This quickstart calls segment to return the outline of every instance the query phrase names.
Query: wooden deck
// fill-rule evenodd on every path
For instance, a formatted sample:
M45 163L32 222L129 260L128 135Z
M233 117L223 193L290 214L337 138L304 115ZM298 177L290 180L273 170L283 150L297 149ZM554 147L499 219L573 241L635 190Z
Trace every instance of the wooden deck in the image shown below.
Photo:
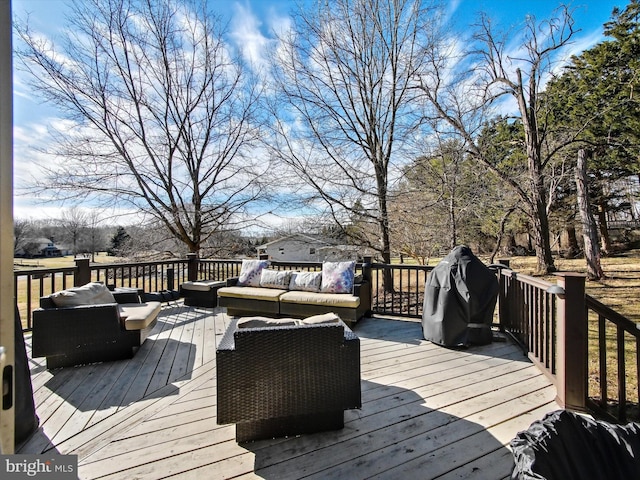
M132 360L46 371L43 359L32 359L32 379L41 429L17 453L54 453L78 455L80 479L242 478L291 479L309 478L504 479L510 477L513 461L507 445L514 435L559 406L555 402L555 389L541 372L526 359L518 348L507 341L462 351L445 349L422 339L420 322L377 318L361 320L354 329L361 339L363 409L346 411L344 430L239 445L234 441L235 427L216 425L215 346L229 321L219 310L191 308L178 304L165 306L155 330Z

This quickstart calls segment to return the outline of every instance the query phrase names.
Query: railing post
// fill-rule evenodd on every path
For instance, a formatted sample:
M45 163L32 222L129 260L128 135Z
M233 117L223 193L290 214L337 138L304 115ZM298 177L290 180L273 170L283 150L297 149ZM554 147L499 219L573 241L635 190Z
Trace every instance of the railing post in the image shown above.
M187 273L189 281L197 281L198 273L198 257L196 253L187 253L188 265L188 269Z
M175 280L174 269L173 267L169 267L166 272L167 284L167 290L173 291L175 288Z
M497 272L499 285L498 300L498 312L499 330L504 333L505 327L508 323L509 317L509 304L507 300L507 284L506 277L502 273L501 267ZM506 269L510 267L510 259L498 259L498 265L504 265Z
M76 271L74 277L74 286L81 286L91 282L90 259L88 258L76 258L75 261L76 267Z
M585 275L577 273L564 272L557 273L558 279L557 285L564 290L564 294L558 294L556 308L557 320L557 402L566 409L586 411L587 386L588 336L588 321L585 294Z
M368 290L367 295L361 295L361 299L366 298L368 303L365 315L370 315L371 310L372 296L373 292L372 283L372 271L371 266L373 258L370 256L363 257L362 271L363 279Z
M363 258L363 262L362 269L363 279L366 280L371 281L371 271L372 257L370 256L366 256Z

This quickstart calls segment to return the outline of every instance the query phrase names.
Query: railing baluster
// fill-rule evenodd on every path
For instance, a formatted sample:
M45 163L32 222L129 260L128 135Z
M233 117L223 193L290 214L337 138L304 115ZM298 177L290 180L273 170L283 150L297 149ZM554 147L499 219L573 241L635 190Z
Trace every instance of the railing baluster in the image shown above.
M598 343L599 359L600 405L605 410L608 402L608 395L607 388L608 384L607 379L607 349L605 317L602 315L598 315L598 337L600 340Z
M626 383L626 368L625 339L624 330L621 326L617 326L616 330L617 358L618 403L618 419L622 422L626 422L626 406L627 402Z

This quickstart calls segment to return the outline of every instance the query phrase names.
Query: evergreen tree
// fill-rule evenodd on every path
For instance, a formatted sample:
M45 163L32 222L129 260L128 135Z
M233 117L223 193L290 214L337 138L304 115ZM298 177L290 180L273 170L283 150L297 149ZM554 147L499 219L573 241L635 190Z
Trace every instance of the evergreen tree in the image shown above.
M119 226L116 232L112 238L111 237L110 247L108 251L108 255L119 255L131 244L131 239L123 226Z
M609 39L573 58L571 63L560 76L548 85L544 98L552 113L551 117L556 126L556 137L560 137L563 144L568 145L569 154L576 158L579 149L588 150L589 195L597 217L602 241L602 248L605 253L610 250L607 225L607 213L617 209L628 208L629 204L622 196L620 180L640 172L640 104L638 100L640 49L640 31L639 27L640 1L634 0L624 10L614 9L611 21L605 24L605 34Z

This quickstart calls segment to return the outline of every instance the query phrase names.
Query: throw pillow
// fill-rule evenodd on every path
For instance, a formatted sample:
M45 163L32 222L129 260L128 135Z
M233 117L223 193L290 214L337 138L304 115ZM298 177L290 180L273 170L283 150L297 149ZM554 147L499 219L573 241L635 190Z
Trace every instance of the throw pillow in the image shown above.
M106 286L101 283L93 282L82 286L72 288L51 294L50 298L57 307L106 304L111 303L116 303L116 300Z
M290 290L306 291L313 292L318 292L320 289L322 276L322 272L292 272L289 287Z
M261 273L263 269L267 267L269 263L268 260L243 260L240 275L237 284L240 286L250 286L259 287L260 285Z
M291 275L291 271L281 271L264 268L261 273L260 284L261 287L282 289L286 290L288 288Z
M346 261L344 262L324 262L322 269L322 281L320 291L324 293L352 293L355 274L355 261Z

